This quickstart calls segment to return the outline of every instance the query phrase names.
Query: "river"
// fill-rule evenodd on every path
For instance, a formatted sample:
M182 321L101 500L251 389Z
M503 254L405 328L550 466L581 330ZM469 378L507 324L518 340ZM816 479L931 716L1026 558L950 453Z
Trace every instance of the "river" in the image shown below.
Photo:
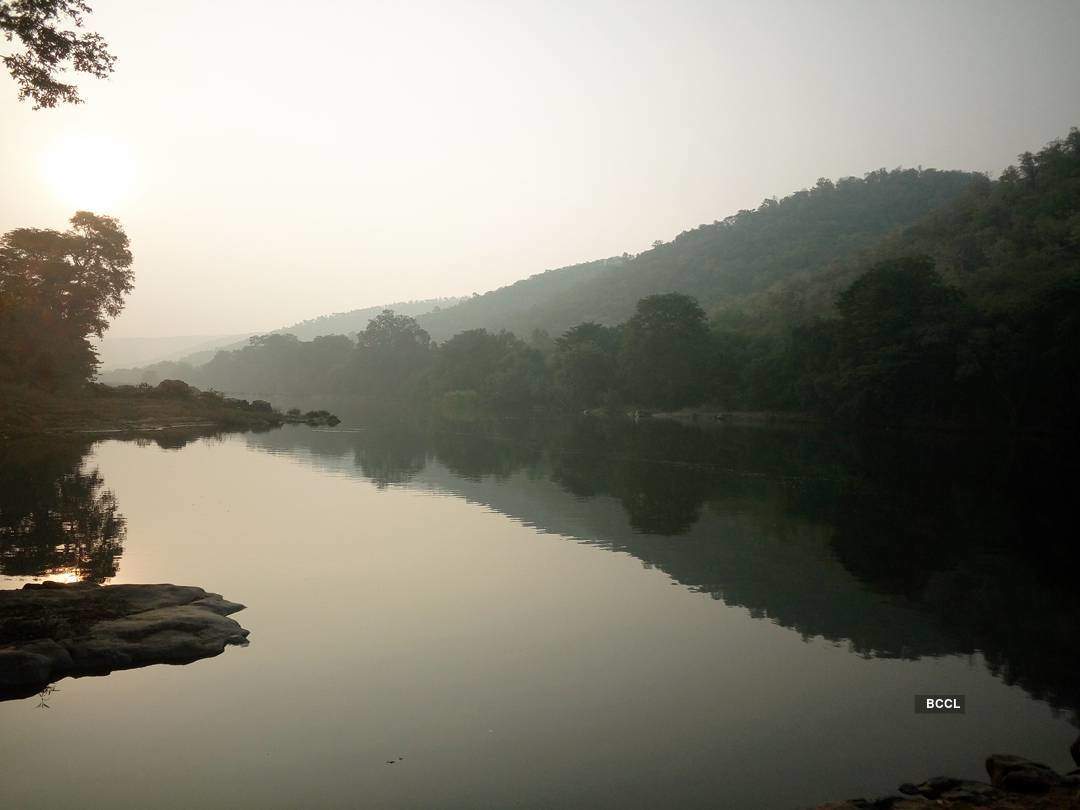
M0 804L6 807L513 808L583 807L782 808L893 790L898 783L940 773L982 779L981 761L991 751L1017 753L1068 771L1080 691L1074 667L1080 604L1071 520L1076 455L1054 442L1024 442L643 422L509 420L463 426L369 423L349 418L335 430L291 426L270 432L133 440L32 440L0 446L0 588L48 579L195 584L248 606L233 617L251 631L250 645L186 666L159 666L63 681L49 695L0 703ZM964 715L916 715L912 700L921 693L966 695Z

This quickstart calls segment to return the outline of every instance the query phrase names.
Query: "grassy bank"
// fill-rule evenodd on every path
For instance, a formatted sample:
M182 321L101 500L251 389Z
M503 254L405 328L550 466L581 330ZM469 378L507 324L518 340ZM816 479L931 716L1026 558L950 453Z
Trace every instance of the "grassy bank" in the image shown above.
M7 384L0 385L0 439L40 434L111 432L139 432L172 428L207 427L226 429L264 429L290 422L304 422L314 424L332 424L337 421L329 413L284 414L274 410L267 402L226 398L216 392L203 392L176 381L165 381L155 387L141 386L110 386L91 384L64 391L46 391L27 386Z

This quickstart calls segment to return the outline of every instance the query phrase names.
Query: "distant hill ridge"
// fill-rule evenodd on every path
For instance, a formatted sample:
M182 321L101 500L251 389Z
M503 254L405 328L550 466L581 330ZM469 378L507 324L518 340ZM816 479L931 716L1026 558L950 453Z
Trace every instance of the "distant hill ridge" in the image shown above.
M415 317L448 306L453 306L465 298L447 297L393 303L325 315L273 330L270 334L291 334L302 340L311 340L317 337L339 334L352 335L364 329L369 321L386 309ZM248 343L248 337L226 345L217 346L210 350L196 352L180 358L180 362L198 365L206 363L219 351L230 351L242 348Z
M97 380L110 384L131 384L152 380L156 382L169 376L191 376L189 367L197 367L208 363L219 352L243 349L256 332L210 339L206 337L141 339L129 338L103 339L98 352L103 361ZM392 303L321 316L274 330L270 334L292 334L303 341L336 334L352 335L364 329L369 321L387 308L406 315L416 316L458 303L464 298L446 297ZM137 349L127 345L139 344Z
M292 334L302 340L309 340L317 337L335 334L352 334L363 330L370 320L386 309L391 309L397 313L415 317L453 306L466 299L462 297L448 297L406 301L330 314L303 321L293 325L275 330L275 333L283 333Z
M107 370L145 365L165 361L175 361L199 352L206 352L212 356L214 349L233 344L247 336L243 333L234 333L227 335L204 335L153 337L114 337L107 335L99 340L92 340L100 361L101 370Z
M811 189L800 190L780 200L768 199L759 207L687 231L640 254L584 263L538 274L508 286L419 317L418 321L437 341L468 329L509 330L526 339L537 328L554 336L579 323L591 320L612 326L629 318L639 298L655 293L675 291L693 295L710 312L767 289L791 276L823 270L874 246L884 237L912 224L934 210L952 202L984 176L968 172L927 169L876 170L862 178L822 179Z
M801 190L779 200L767 199L759 206L684 232L641 253L590 261L539 273L480 296L402 302L326 315L276 330L306 340L330 334L355 334L384 309L415 317L437 342L469 329L508 330L527 340L538 329L554 337L585 320L614 325L630 317L638 300L650 294L675 291L694 296L713 316L750 304L750 311L769 292L790 290L789 281L835 277L839 268L854 267L883 241L956 200L985 177L976 173L927 169L881 169L859 178L821 179L813 188ZM247 339L181 358L180 363L195 366L208 362L217 351L244 348ZM102 373L105 382L136 382L146 377L141 368ZM150 377L172 372L162 364Z

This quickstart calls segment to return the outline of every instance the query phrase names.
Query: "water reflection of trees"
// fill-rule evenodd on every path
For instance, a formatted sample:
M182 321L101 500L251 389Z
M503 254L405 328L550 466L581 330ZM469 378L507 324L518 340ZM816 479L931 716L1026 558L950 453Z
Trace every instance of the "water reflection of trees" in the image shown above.
M125 520L118 510L115 495L106 488L98 470L84 467L83 459L88 449L85 444L19 443L0 448L0 575L33 577L67 575L82 580L102 582L116 575L125 537Z
M1075 627L1080 626L1080 595L1073 585L1079 555L1071 537L1072 483L1079 480L1075 450L1055 442L976 439L908 434L851 435L816 431L701 427L656 420L637 424L585 419L561 423L499 422L450 430L420 426L390 434L374 428L355 434L268 434L252 441L326 442L323 453L340 456L343 441L352 442L363 474L378 483L391 478L365 459L393 457L396 483L425 473L425 458L452 473L438 484L542 530L566 534L634 556L685 585L804 634L842 641L867 656L908 658L979 652L1003 679L1059 706L1080 707L1080 684L1073 676ZM618 503L626 520L612 522L610 503Z
M1001 678L1059 706L1080 707L1080 683L1074 678L1074 638L1080 623L1080 593L1074 585L1080 550L1072 539L1074 486L1080 475L1077 448L1069 441L1000 439L913 441L909 438L863 442L850 468L853 474L838 491L831 543L838 560L867 587L884 594L897 595L914 604L950 638L953 652L981 652Z
M114 493L106 487L99 470L85 464L93 442L55 438L0 443L0 575L19 577L62 577L99 583L116 576L126 537L125 519L119 511ZM192 441L221 439L223 434L215 429L184 429L154 431L130 437L137 444L169 450L181 449Z
M707 480L698 472L685 466L659 464L636 458L601 456L571 452L559 455L552 460L551 478L568 492L580 498L610 496L617 499L626 511L631 527L638 532L670 537L685 534L699 521L702 507L708 495Z
M504 481L520 470L534 468L541 458L541 448L535 441L525 437L512 441L501 435L479 434L458 431L433 433L429 440L434 452L434 457L456 475L467 480L478 481L489 476L499 481Z
M354 446L354 458L356 466L379 488L409 483L426 465L428 460L427 444L423 436L405 426L388 426L385 430L367 431L356 435L358 439Z

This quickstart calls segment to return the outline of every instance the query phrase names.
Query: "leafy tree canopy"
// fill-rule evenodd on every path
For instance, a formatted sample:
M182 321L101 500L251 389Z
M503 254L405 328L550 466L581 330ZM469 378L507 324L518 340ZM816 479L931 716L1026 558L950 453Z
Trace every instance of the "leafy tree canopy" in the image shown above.
M669 293L649 296L638 302L635 313L626 324L623 345L623 367L630 393L641 403L662 407L673 407L700 402L704 394L710 338L705 312L694 298L679 293Z
M81 31L85 15L91 13L91 7L82 0L0 0L0 32L7 43L18 42L22 50L3 56L0 60L19 87L19 99L32 99L35 109L55 107L59 103L82 103L76 84L61 81L60 75L69 69L104 79L113 72L115 61L103 37L97 33Z
M101 337L110 319L119 314L133 285L132 256L127 236L116 219L81 211L72 216L70 229L63 232L47 229L20 228L9 232L0 239L0 368L7 366L11 375L34 382L86 379L96 366L96 357L89 343L90 335Z

